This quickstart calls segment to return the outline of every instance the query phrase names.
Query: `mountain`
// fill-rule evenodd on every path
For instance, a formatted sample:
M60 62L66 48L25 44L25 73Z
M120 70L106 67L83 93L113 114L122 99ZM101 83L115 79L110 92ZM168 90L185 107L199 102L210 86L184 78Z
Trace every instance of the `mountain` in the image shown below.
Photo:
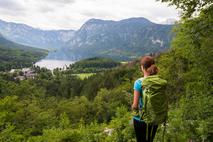
M9 70L13 68L17 68L28 67L32 65L32 63L33 63L43 58L47 55L48 52L46 50L40 49L35 48L22 45L18 44L8 40L5 38L0 34L0 71L4 71Z
M173 25L167 25L157 24L150 21L144 18L140 17L141 18L131 18L118 21L106 20L95 19L91 19L82 25L80 29L75 31L71 30L47 30L47 31L30 27L26 25L2 21L0 19L0 31L7 39L26 45L48 49L50 48L55 50L51 51L47 57L47 58L52 59L78 60L86 58L97 57L103 57L112 58L118 60L129 60L140 56L145 54L154 53L167 49L173 36L171 32Z
M24 24L20 24L11 22L7 22L2 20L0 20L0 33L1 33L8 39L17 43L18 43L29 46L41 48L46 49L56 49L62 47L64 43L68 41L73 36L74 32L73 30L43 30L34 28Z
M131 19L126 19L119 21L104 20L96 19L92 19L86 22L80 29L75 32L73 37L65 44L65 46L57 51L51 53L48 57L51 58L57 58L55 57L66 59L76 60L84 58L88 58L96 56L106 57L121 60L127 60L138 57L145 54L154 53L167 49L169 47L172 37L171 30L173 26L169 25L156 24L144 18L129 18Z

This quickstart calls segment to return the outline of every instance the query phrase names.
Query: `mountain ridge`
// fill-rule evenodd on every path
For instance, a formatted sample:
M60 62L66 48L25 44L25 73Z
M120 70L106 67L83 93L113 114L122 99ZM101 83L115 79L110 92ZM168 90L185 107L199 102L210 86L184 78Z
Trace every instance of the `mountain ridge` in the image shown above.
M141 17L134 17L130 18L117 21L109 20L105 20L92 18L85 22L79 29L75 31L71 30L49 30L43 31L32 28L28 31L29 26L25 25L23 30L23 28L18 29L17 25L12 25L17 27L13 30L3 27L0 20L0 31L8 39L22 44L23 42L27 45L48 49L52 49L56 50L49 54L47 58L52 59L61 59L76 60L98 56L108 57L118 59L125 59L137 58L137 57L145 54L158 52L167 49L169 46L170 41L172 37L170 33L173 26L171 25L156 24L145 18Z
M63 49L68 53L64 54L71 53L66 57L71 59L75 58L88 58L96 56L100 56L113 58L118 59L126 59L137 58L137 57L145 54L158 52L164 50L169 47L169 44L172 37L170 33L173 26L169 25L156 24L144 18L131 18L118 21L106 20L102 20L92 19L86 22L82 26L79 30L75 32L75 34L72 39L69 40L65 45Z
M32 27L25 24L18 23L12 22L7 22L0 19L0 33L1 33L8 39L14 42L28 46L31 46L46 49L55 49L60 48L68 39L66 38L70 37L69 38L73 36L74 30L45 30L37 28Z

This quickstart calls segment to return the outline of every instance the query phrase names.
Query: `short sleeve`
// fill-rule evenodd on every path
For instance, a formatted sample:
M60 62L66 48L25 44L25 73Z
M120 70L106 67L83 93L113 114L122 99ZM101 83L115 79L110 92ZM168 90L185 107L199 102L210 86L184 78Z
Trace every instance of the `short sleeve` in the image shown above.
M134 90L136 90L142 95L143 94L142 91L143 91L142 88L142 82L143 78L139 78L139 79L135 81L134 86ZM143 105L142 96L140 96L139 103L139 109L142 109Z
M142 93L142 88L141 83L142 83L140 79L139 79L135 81L134 86L134 90L137 90L138 92Z

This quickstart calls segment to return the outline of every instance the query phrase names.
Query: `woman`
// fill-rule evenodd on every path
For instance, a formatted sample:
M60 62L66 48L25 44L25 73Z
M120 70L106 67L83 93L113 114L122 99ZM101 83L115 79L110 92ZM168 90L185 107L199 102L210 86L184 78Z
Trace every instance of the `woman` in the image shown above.
M142 87L143 81L144 79L150 76L156 75L158 73L158 69L155 64L154 59L153 57L149 56L143 56L140 62L142 73L143 71L143 77L136 80L134 84L134 97L132 107L132 109L134 113L133 120L134 126L137 142L152 142L156 133L158 126L157 124L153 123L148 123L148 124L143 120L142 120L140 115L139 115L142 110L143 104L144 103L142 99L143 95L143 91Z

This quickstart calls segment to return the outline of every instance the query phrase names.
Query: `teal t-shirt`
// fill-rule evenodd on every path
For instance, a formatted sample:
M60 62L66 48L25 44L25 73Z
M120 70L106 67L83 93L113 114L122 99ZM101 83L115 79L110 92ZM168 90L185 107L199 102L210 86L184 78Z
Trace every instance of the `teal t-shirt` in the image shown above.
M143 106L142 95L143 90L142 89L142 82L143 78L140 78L136 80L134 84L134 88L133 89L137 91L141 94L139 98L139 107L138 105L139 109L140 110L141 110ZM135 116L133 118L137 120L139 120L139 118Z

